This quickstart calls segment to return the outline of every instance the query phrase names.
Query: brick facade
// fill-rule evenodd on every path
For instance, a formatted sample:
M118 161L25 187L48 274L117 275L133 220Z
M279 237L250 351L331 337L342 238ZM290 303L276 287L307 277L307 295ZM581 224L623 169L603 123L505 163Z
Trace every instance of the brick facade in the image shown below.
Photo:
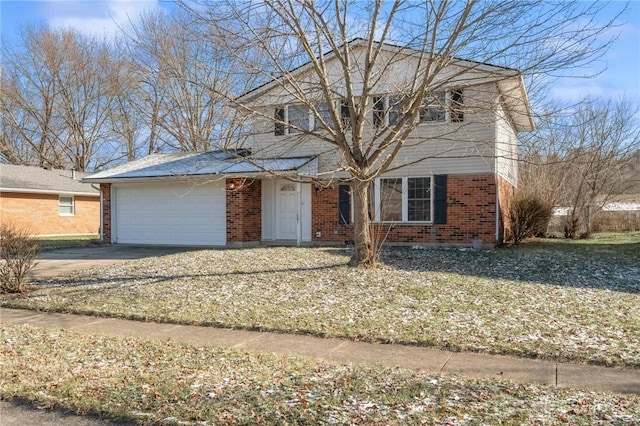
M98 234L100 225L100 197L74 195L74 216L60 216L59 211L59 194L43 194L8 192L1 192L0 197L1 224L11 224L24 229L34 235L67 235Z
M102 212L103 217L102 242L105 243L111 243L111 183L101 183L100 188L102 195L103 199Z
M474 240L482 240L484 245L492 246L500 243L496 238L496 177L490 173L485 175L449 175L447 179L447 217L446 224L408 224L404 223L386 224L372 224L374 232L388 243L400 243L438 245L471 245ZM314 242L348 242L353 240L353 225L338 225L338 185L328 188L319 188L312 193L313 226L312 233ZM502 191L508 194L510 186L504 181L500 186ZM318 231L322 237L315 237Z
M437 245L472 245L475 240L481 240L484 246L493 246L501 243L503 238L509 237L508 209L514 192L513 186L506 181L491 174L481 175L448 175L446 189L447 216L445 224L409 224L405 223L383 224L376 223L372 225L375 235L389 243ZM261 242L262 218L261 200L262 196L261 181L257 179L233 178L226 180L226 238L228 246L243 246L257 244ZM312 190L312 241L316 243L343 243L353 241L353 224L339 224L338 211L338 185L329 187L319 186ZM108 243L111 239L111 215L110 184L100 184L103 195L103 240ZM500 193L500 207L499 238L496 240L496 190Z
M228 245L237 245L256 244L261 241L262 212L261 205L261 181L240 178L226 179L226 204L227 224L226 235Z

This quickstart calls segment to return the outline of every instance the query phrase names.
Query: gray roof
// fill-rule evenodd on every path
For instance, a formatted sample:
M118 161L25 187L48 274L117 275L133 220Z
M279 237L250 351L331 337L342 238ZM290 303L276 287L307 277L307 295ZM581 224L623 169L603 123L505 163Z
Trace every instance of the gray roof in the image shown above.
M80 181L84 173L58 169L48 170L40 167L6 164L0 163L0 190L7 192L44 193L83 195L99 196L99 190L94 188L89 184ZM75 172L76 180L72 177Z
M314 157L300 157L269 159L260 159L242 156L235 152L211 151L202 153L185 152L168 154L153 154L107 170L86 176L83 180L89 182L106 182L123 179L155 178L189 176L224 175L245 175L269 172L297 172L297 174L317 174L317 164Z

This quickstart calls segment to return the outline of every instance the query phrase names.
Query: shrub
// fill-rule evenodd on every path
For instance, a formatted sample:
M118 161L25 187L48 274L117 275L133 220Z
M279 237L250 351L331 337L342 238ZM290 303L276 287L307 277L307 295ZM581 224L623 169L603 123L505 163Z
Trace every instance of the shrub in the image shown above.
M545 233L553 212L552 206L533 196L523 196L514 198L509 213L511 224L512 237L514 244L518 244L524 239L536 235L542 235Z
M30 236L26 230L7 225L0 225L0 292L5 293L16 293L25 291L25 282L27 274L36 266L36 259L40 249L38 242Z

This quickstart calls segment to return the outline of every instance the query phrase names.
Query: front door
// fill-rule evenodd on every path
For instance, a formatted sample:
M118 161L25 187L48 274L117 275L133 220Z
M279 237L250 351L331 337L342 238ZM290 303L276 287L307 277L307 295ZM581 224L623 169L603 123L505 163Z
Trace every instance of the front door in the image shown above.
M297 226L298 228L298 196L295 183L284 181L279 181L276 188L277 192L276 226L276 239L285 240L296 240L298 237Z

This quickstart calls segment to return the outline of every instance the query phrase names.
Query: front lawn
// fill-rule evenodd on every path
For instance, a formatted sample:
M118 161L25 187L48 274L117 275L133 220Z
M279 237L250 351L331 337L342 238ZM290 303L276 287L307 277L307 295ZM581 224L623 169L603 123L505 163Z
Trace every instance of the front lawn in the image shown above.
M472 424L507 424L530 425L561 424L584 425L632 425L640 422L640 396L616 395L490 380L474 380L455 377L441 377L404 369L330 364L303 358L155 341L89 335L23 326L0 327L0 390L4 398L23 398L43 407L60 407L82 414L89 413L143 424L234 425L273 425L382 424L386 425L431 424L463 425Z
M86 271L73 277L42 282L39 288L23 296L3 296L3 306L121 317L133 319L310 334L361 340L432 346L454 350L475 351L640 368L640 233L626 234L627 242L611 236L586 242L538 241L521 246L487 251L386 248L381 259L382 266L374 270L351 269L346 265L351 253L350 248L260 248L237 250L203 250L132 261L125 264Z

